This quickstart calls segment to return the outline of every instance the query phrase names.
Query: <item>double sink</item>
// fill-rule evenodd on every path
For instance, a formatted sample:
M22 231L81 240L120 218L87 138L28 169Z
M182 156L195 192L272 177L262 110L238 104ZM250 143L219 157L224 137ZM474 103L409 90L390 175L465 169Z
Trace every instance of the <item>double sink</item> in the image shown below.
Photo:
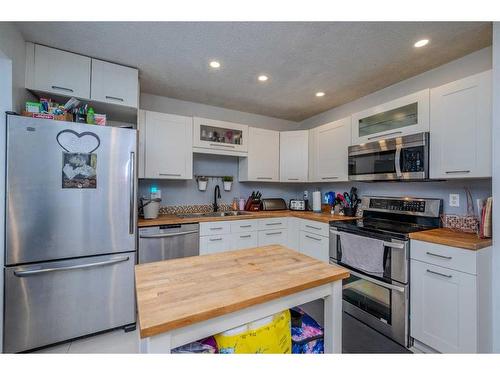
M191 218L210 217L223 217L234 216L249 215L250 213L242 211L225 211L223 212L216 212L198 213L178 214L175 216L182 218Z

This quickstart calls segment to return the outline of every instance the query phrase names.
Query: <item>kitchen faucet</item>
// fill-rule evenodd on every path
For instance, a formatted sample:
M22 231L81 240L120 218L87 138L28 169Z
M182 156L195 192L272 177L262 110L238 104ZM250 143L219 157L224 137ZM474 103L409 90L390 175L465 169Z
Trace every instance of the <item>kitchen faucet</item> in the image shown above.
M219 185L216 185L214 191L214 197L213 208L214 212L217 212L219 207L217 202L217 198L221 199L220 189Z

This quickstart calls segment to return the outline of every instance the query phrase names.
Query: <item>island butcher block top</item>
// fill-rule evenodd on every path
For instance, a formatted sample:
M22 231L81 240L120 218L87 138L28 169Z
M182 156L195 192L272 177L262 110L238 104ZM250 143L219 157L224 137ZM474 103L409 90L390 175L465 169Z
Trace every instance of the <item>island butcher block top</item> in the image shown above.
M279 245L271 245L260 247L137 265L135 265L135 273L138 314L141 338L149 337L216 317L342 279L349 277L348 270L339 266L327 264Z

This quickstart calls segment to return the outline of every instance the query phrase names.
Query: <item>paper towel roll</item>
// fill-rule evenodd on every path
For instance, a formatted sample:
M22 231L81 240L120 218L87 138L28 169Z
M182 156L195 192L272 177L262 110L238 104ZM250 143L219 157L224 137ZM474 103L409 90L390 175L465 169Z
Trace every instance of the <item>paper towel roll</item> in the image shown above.
M319 191L314 191L313 194L313 211L316 212L321 212L321 192Z

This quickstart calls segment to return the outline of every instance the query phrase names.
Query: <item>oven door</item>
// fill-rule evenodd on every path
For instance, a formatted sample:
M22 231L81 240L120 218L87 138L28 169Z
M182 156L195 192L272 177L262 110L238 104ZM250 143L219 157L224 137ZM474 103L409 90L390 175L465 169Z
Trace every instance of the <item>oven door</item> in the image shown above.
M348 160L348 171L350 180L365 181L390 180L416 180L428 178L429 133L422 133L401 137L382 140L365 144L349 147Z
M393 281L389 283L380 280L363 274L343 265L344 267L349 268L350 274L349 278L343 280L343 310L347 313L368 325L384 335L392 339L403 346L408 347L409 333L408 315L409 313L409 286ZM336 263L333 259L330 263Z

